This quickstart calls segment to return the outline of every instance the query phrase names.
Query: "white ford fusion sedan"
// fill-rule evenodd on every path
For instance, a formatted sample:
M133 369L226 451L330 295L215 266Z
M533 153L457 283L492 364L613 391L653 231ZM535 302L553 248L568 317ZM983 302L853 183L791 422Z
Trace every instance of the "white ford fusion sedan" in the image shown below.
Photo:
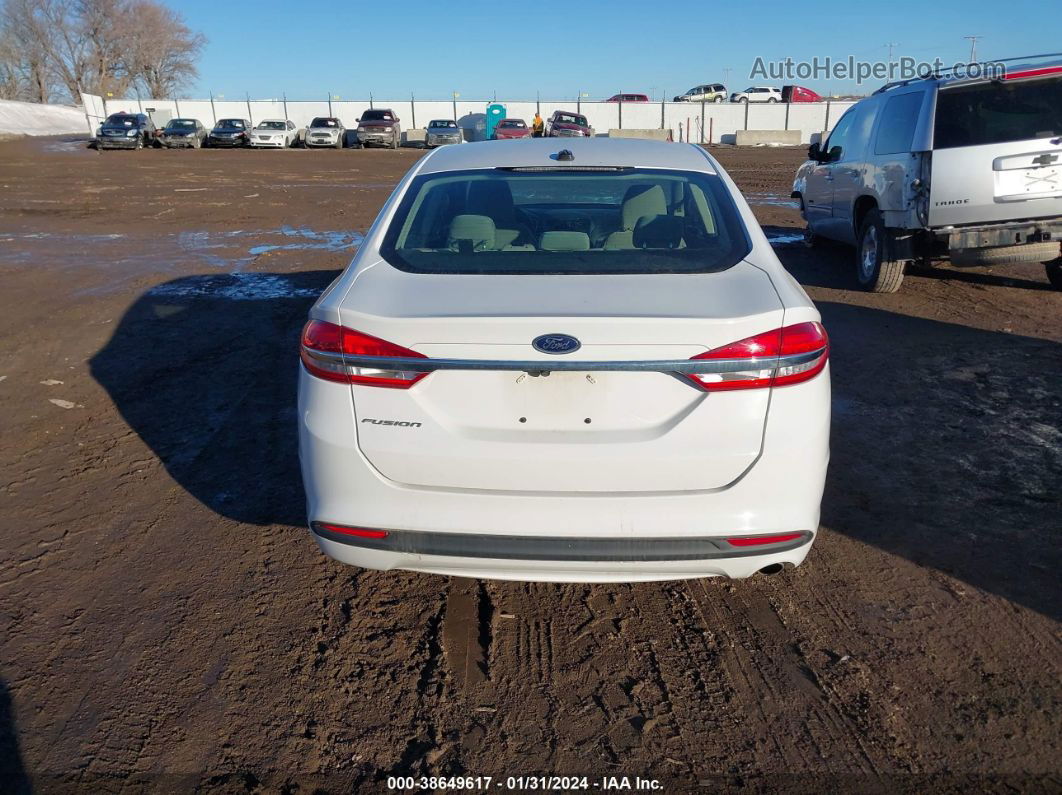
M440 148L422 158L398 184L348 269L319 298L302 333L299 396L300 455L311 531L325 554L352 565L487 578L552 581L630 581L715 576L738 578L802 563L816 534L827 463L830 414L829 345L817 311L802 289L783 269L734 183L711 156L696 146L633 140L531 139L499 147L492 142Z

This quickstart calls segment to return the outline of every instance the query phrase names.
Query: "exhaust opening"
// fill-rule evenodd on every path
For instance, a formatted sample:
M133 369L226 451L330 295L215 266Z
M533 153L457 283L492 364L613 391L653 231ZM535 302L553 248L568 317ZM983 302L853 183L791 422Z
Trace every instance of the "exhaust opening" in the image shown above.
M764 567L759 570L759 574L769 575L773 575L782 571L784 567L782 563L774 563Z

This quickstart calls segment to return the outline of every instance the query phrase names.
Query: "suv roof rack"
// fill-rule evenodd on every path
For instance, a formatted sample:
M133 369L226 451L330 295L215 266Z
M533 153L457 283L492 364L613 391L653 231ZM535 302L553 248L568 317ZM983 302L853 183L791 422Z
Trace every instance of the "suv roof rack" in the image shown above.
M923 81L947 79L952 78L955 71L961 68L965 70L976 63L971 62L967 64L959 64L955 66L904 80L891 82L874 91L872 95L879 94L897 88ZM978 65L986 63L996 63L1011 64L1017 62L1022 62L1020 66L1033 68L1037 65L1028 62L1036 59L1051 58L1062 59L1062 52L1030 55L976 62Z

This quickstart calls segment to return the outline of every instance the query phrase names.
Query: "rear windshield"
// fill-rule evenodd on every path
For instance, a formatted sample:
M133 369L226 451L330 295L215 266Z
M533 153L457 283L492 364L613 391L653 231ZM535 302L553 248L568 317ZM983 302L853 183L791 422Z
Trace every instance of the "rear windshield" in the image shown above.
M718 176L703 173L631 168L613 171L553 171L477 170L425 175L416 178L406 192L381 246L384 258L398 269L419 273L500 274L612 274L716 272L733 266L750 251L750 241L730 194Z
M1039 139L1062 135L1062 78L1057 77L1044 80L1003 81L941 89L938 95L935 126L934 149L941 149Z

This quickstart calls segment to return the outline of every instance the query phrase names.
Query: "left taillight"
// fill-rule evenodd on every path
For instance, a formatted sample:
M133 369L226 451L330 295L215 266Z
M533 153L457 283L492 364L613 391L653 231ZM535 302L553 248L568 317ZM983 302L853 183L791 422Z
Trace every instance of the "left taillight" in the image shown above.
M684 376L708 391L725 391L784 386L800 383L815 377L825 368L829 352L829 342L825 329L818 322L806 322L769 331L722 346L694 357L690 361L713 361L718 363L733 362L735 370L726 372L691 373Z
M317 320L310 320L303 329L300 348L301 360L308 373L316 377L333 382L403 389L407 389L429 373L368 366L363 357L378 357L392 359L426 359L423 355L398 345L339 325ZM350 362L349 357L359 357L357 365Z

